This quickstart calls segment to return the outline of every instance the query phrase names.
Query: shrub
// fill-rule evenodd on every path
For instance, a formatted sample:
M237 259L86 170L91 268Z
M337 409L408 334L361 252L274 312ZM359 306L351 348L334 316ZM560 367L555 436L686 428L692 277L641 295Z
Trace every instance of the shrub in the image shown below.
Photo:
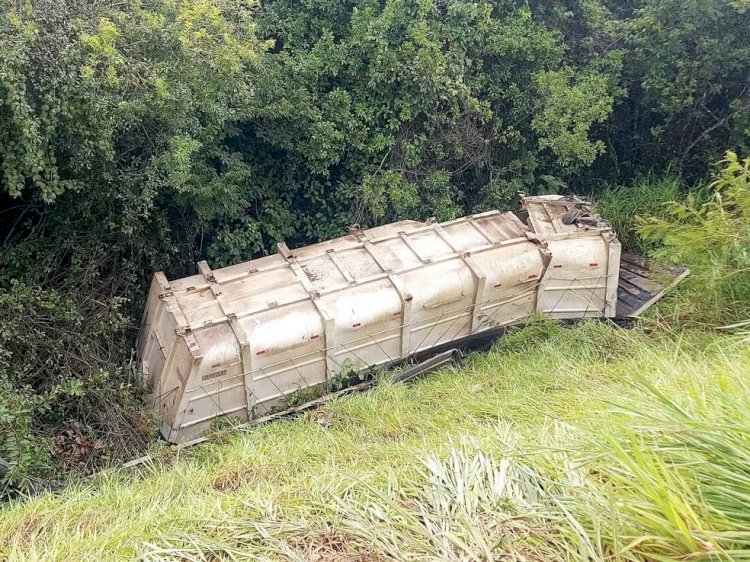
M12 282L5 291L0 291L0 456L7 461L9 470L4 476L4 483L25 489L34 483L30 475L47 475L56 464L88 472L107 458L96 437L105 436L110 454L121 456L132 454L145 445L145 427L134 401L139 386L122 363L123 351L128 349L125 328L129 324L121 311L122 300L99 293L92 287L64 292L32 287L20 282ZM52 449L52 440L74 426L77 431L72 443L58 439ZM76 455L71 455L71 448L76 448Z
M658 243L659 247L651 254L660 261L688 265L692 272L685 285L682 314L695 321L712 324L747 319L750 315L750 157L742 160L733 152L728 152L722 161L723 167L717 174L714 181L705 188L689 195L684 200L667 203L664 216L649 216L639 219L639 235L649 243Z

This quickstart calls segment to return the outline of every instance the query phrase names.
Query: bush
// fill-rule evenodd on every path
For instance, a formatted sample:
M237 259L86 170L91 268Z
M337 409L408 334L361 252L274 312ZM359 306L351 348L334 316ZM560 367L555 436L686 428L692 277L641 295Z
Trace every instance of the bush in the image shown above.
M89 291L62 291L34 288L15 281L0 296L0 455L9 465L3 482L26 489L33 483L30 474L45 476L56 468L74 468L86 473L106 461L108 456L120 457L132 454L144 446L146 425L140 416L135 400L139 386L122 363L123 351L129 349L125 329L128 323L121 311L122 300L97 293L89 286ZM56 438L69 433L72 426L76 432L72 442Z
M28 489L33 487L34 481L30 476L31 472L38 473L48 468L49 458L49 447L45 447L45 440L32 432L36 415L47 408L50 401L48 397L35 394L28 388L20 389L13 385L7 376L3 372L0 376L0 457L0 474L5 484L12 484L17 488Z
M665 206L666 215L640 218L638 232L649 244L658 243L659 247L651 253L655 258L666 263L685 264L691 268L691 275L684 284L681 315L694 321L712 324L746 320L750 315L750 158L742 160L733 152L728 152L722 161L723 167L710 185L689 195L684 200L671 202Z

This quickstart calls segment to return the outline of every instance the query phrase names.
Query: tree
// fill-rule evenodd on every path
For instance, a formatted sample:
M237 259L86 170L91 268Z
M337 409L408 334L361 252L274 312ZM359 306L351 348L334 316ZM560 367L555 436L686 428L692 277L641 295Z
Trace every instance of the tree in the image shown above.
M629 93L628 99L614 115L610 123L611 155L623 175L628 176L627 168L634 171L664 166L673 161L679 175L688 180L704 179L707 174L706 162L716 161L729 146L741 151L746 150L750 137L750 6L746 0L644 0L637 2L607 1L618 18L611 23L614 34L628 52L623 71L623 83Z
M247 111L254 94L249 69L265 47L256 40L249 3L206 0L154 0L112 4L73 0L62 2L44 1L29 3L4 2L0 19L0 237L0 374L6 392L0 410L0 455L11 462L11 476L18 476L30 464L47 463L30 437L55 434L69 416L82 421L95 433L106 436L116 453L126 451L133 445L117 440L117 434L130 435L137 425L129 398L138 387L126 366L145 281L157 267L183 273L199 253L198 234L229 217L247 214L255 199L247 165L224 142ZM258 223L266 227L261 209Z

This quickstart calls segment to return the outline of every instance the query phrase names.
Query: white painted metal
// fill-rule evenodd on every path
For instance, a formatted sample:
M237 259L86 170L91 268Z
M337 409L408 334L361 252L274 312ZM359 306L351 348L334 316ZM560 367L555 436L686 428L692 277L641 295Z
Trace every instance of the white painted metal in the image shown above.
M151 285L138 344L138 357L159 414L164 438L174 442L192 439L219 416L247 418L285 408L297 391L324 383L345 372L388 363L501 326L517 323L536 314L557 318L614 316L620 255L620 244L607 225L597 220L567 224L562 219L577 203L555 196L524 198L529 220L524 225L515 214L493 211L444 223L404 221L362 231L354 226L348 236L293 250L279 243L279 253L213 271L202 261L198 274L170 282L159 272Z

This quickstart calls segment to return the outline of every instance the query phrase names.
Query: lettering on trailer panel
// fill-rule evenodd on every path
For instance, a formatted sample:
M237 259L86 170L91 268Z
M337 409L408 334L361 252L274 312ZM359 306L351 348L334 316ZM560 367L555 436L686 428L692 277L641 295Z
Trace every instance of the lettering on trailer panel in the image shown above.
M203 381L219 378L227 374L227 370L225 369L223 370L214 372L206 374L201 377Z

